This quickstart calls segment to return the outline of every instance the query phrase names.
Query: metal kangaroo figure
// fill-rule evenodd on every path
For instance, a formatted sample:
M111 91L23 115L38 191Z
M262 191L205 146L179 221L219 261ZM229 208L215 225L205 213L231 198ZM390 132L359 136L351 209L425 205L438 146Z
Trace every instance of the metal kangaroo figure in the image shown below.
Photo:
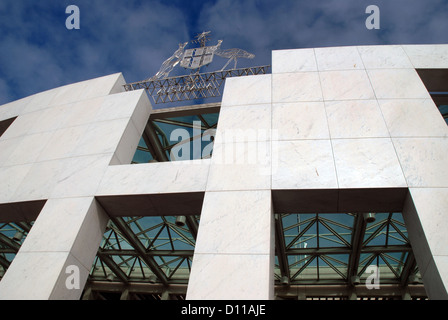
M237 58L242 58L251 59L255 57L255 55L244 50L236 48L228 49L221 49L221 45L224 40L218 40L218 43L214 46L207 47L212 53L218 56L229 59L220 71L222 71L228 66L231 61L234 61L234 69L236 69L237 63ZM152 81L167 78L172 69L180 63L184 57L185 53L185 48L189 42L185 42L183 43L179 43L179 48L174 52L172 56L164 61L159 70L155 75L147 80ZM207 37L210 32L204 32L198 35L196 40L193 42L201 42L201 47L205 47L205 42L208 41Z
M179 48L175 51L171 57L164 61L158 72L152 77L148 80L155 80L168 77L169 73L172 71L175 66L179 64L183 57L184 53L184 49L188 43L189 42L185 42L183 43L179 43Z

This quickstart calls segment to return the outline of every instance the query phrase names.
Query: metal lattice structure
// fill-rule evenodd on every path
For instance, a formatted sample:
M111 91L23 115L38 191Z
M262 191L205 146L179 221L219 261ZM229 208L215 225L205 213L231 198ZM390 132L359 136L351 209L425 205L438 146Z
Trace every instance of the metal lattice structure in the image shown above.
M398 284L405 286L411 277L413 282L418 280L418 270L407 235L407 231L401 213L383 213L369 214L371 221L365 218L365 214L285 214L276 216L278 271L276 275L278 281L285 284L335 284L340 283L351 285L365 281L370 274L366 270L371 266L376 266L380 272L382 284Z
M189 276L197 232L198 218L192 216L176 219L176 217L120 217L112 218L105 233L91 272L91 278L97 280L120 281L124 283L139 282L161 283L165 285L171 283L186 284Z
M14 223L0 223L0 280L6 271L20 248L23 242L30 230L32 226L33 222L18 222Z
M270 66L261 66L236 69L238 58L253 59L255 55L239 48L223 49L221 47L223 40L218 40L217 44L213 46L205 46L210 39L210 31L199 33L191 43L200 44L201 47L185 49L189 42L179 43L179 48L167 59L162 64L158 72L153 76L143 81L129 83L124 86L126 91L142 89L146 90L156 104L163 103L168 103L191 100L196 100L221 96L221 87L224 80L228 77L233 77L251 75L266 74ZM218 71L202 73L200 73L201 67L207 66L212 62L215 55L228 59L227 63ZM177 65L191 71L189 75L169 77L170 73ZM232 60L234 62L233 69L224 70Z
M126 91L145 89L155 104L193 100L215 97L219 97L222 95L221 88L225 78L264 74L269 73L270 65L261 66L226 70L203 73L198 73L175 77L171 77L159 79L150 79L143 81L129 83L124 86Z

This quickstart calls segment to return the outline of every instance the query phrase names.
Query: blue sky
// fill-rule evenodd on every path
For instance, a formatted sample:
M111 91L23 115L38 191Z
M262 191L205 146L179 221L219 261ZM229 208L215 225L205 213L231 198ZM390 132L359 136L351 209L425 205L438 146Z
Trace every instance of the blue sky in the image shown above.
M223 40L222 48L242 48L257 55L253 61L239 61L238 66L271 64L271 51L277 49L355 45L448 43L448 0L316 0L222 0L200 1L173 0L169 1L155 0L140 1L98 0L91 1L83 0L0 0L0 105L51 88L118 72L122 72L128 82L143 80L157 72L162 62L176 50L179 42L189 41L199 32L212 30L212 45L219 39ZM381 30L369 30L365 27L366 7L373 4L380 8ZM66 7L72 4L79 6L81 29L67 30L64 22L68 16L65 12ZM226 61L217 59L209 68L220 69Z

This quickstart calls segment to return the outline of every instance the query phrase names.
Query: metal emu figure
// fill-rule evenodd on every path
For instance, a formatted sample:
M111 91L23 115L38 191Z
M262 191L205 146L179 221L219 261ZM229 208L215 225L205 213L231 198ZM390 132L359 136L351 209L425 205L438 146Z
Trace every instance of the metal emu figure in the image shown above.
M174 53L171 57L164 61L158 72L152 77L146 80L152 81L167 78L172 69L180 63L184 57L185 53L185 48L189 42L185 42L183 43L179 43L179 47ZM251 59L255 57L255 55L244 50L236 48L230 49L224 49L224 50L220 48L223 40L218 40L218 42L215 46L207 47L216 55L225 58L229 59L220 71L224 70L233 59L234 63L234 69L236 69L237 61L238 58L242 58ZM195 43L200 43L201 47L205 47L206 42L209 41L209 37L210 31L197 34L196 40L191 41ZM199 69L196 71L199 72Z
M222 41L220 39L221 42L219 42L214 51L214 54L224 58L228 58L229 59L225 65L224 65L220 71L224 70L227 66L233 59L234 62L234 69L236 69L237 61L238 58L254 59L255 55L246 51L242 49L235 48L229 49L220 49L220 47Z

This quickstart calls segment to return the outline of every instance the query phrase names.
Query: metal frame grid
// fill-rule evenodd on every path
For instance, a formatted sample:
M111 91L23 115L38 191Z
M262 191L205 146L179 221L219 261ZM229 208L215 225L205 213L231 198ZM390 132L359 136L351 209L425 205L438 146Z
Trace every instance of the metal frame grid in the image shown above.
M91 271L89 281L119 281L124 283L137 282L160 283L167 285L171 283L184 284L188 282L194 250L198 221L198 217L183 217L163 216L161 217L115 217L110 220Z
M171 159L175 152L171 153L174 146L178 147L184 143L189 143L190 150L195 146L195 141L201 143L201 154L197 154L194 149L190 151L190 160L199 159L203 158L202 154L205 147L213 141L213 137L209 137L211 142L201 142L206 132L213 134L217 127L219 112L219 104L212 104L198 112L192 114L187 110L194 110L195 106L184 108L184 112L178 111L173 113L165 112L153 113L150 117L141 138L133 159L132 163L162 162L169 161L174 161L177 159ZM171 134L175 129L186 129L190 136L189 140L181 141L171 141Z
M234 77L264 74L269 73L270 65L262 66L233 69L202 73L196 73L185 75L152 80L152 79L130 83L123 85L126 91L145 89L150 97L152 98L155 104L164 103L169 103L182 101L195 100L213 97L221 97L221 87L225 79L229 77Z
M296 284L322 284L326 285L337 284L353 285L365 282L370 275L368 271L370 266L374 265L378 268L381 284L398 284L403 287L410 283L421 283L417 265L413 256L402 215L402 213L376 213L374 223L366 218L366 214L361 213L355 214L276 214L276 282L283 285Z
M0 279L1 279L19 250L24 240L28 234L34 222L17 222L13 223L12 222L8 223L0 223Z

